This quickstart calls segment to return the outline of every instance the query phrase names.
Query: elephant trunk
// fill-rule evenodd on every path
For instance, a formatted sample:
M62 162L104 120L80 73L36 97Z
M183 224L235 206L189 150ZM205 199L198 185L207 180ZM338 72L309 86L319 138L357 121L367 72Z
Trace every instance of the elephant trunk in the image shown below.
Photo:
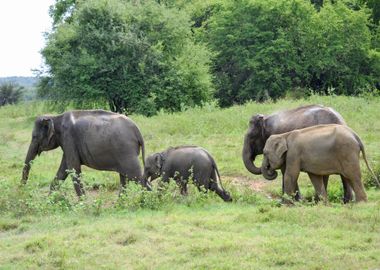
M260 175L262 172L261 168L255 166L254 162L256 155L253 151L253 150L250 144L249 136L250 135L246 134L244 140L244 144L242 154L243 161L245 166L249 172L256 175Z
M144 173L140 181L140 184L148 190L148 191L152 191L152 188L148 179L148 177L145 172Z
M38 152L38 144L32 141L29 147L25 161L23 170L21 183L25 185L27 181L29 176L29 172L31 167L31 161L37 156Z
M261 169L263 175L265 179L270 180L274 180L277 176L278 175L276 171L270 168L270 166L267 157L264 157L264 158Z

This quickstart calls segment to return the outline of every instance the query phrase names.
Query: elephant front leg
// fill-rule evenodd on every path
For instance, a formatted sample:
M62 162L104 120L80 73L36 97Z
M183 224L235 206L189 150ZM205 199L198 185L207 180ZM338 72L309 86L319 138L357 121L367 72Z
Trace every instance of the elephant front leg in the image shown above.
M287 165L284 176L284 193L289 196L293 197L295 199L296 196L298 192L297 191L298 185L297 183L300 170L299 170L298 166L294 165L288 166L290 165Z
M85 194L85 192L82 184L80 179L81 173L81 165L79 159L76 155L67 155L66 153L66 162L69 174L70 173L72 172L72 179L75 191L78 196L79 197L80 197Z
M295 181L295 187L294 198L296 201L300 201L302 198L298 184L298 181ZM282 178L282 194L285 194L285 174L286 168L284 165L282 168L281 166Z
M58 182L63 181L67 178L68 175L66 162L65 157L65 155L63 155L60 166L57 172L55 177L51 183L50 186L50 190L49 194L50 194L54 191L59 189L60 183Z
M74 169L74 174L73 172L72 178L74 186L74 188L78 197L80 197L85 194L85 192L82 184L80 179L81 171L80 167L76 169Z

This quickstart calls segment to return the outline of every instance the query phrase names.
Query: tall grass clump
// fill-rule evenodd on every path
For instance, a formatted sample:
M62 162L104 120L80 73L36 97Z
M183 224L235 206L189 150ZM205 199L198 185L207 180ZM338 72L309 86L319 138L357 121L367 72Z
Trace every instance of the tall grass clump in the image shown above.
M371 188L380 189L379 182L378 182L380 178L380 162L378 162L374 164L373 163L372 168L374 173L377 178L376 180L370 171L366 170L364 173L362 178L365 186L367 188Z

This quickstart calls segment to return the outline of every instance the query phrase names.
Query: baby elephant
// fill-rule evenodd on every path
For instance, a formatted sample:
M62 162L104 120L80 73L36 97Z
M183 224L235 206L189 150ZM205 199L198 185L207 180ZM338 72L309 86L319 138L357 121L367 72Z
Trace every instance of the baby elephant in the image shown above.
M229 203L232 199L227 191L225 191L221 184L220 177L217 166L212 156L203 148L195 146L179 146L177 147L171 147L162 152L153 154L147 157L145 162L144 175L143 179L148 180L149 177L152 180L162 176L162 181L168 182L170 178L173 178L181 188L181 194L187 194L187 187L188 179L192 176L195 183L199 191L201 185L207 190L212 190L224 200Z
M262 166L262 171L265 178L269 180L275 179L277 175L275 170L281 168L284 174L284 192L292 197L296 191L297 182L300 171L307 172L315 189L317 196L321 196L325 202L327 199L326 188L324 184L323 177L333 174L340 174L342 178L354 191L357 202L368 200L361 179L359 156L361 151L367 167L378 181L367 161L363 144L357 134L347 127L342 125L331 124L327 125L319 125L289 132L277 135L271 135L264 147L264 158Z

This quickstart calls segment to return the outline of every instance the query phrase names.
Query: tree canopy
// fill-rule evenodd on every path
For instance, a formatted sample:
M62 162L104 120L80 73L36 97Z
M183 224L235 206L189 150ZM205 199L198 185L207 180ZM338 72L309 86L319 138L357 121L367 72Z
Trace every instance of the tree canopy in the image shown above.
M380 87L380 47L379 6L376 0L202 0L146 0L142 1L114 0L57 0L50 13L54 20L54 28L48 36L47 45L42 52L48 68L48 74L40 83L40 94L58 100L73 100L78 103L94 100L107 101L112 111L153 115L160 109L175 111L187 106L199 105L215 97L223 107L254 100L278 99L290 92L310 92L355 95Z
M108 102L112 111L132 113L134 112L151 115L161 108L171 111L180 110L183 105L189 106L198 105L212 97L212 78L209 71L210 53L205 45L196 43L191 35L190 20L186 13L175 9L171 9L152 1L148 1L141 3L134 3L112 0L89 0L76 5L77 9L73 12L71 20L59 23L54 32L49 36L47 45L42 52L50 69L50 79L44 85L50 86L44 93L58 99L73 99L77 101L92 100L102 98Z
M305 88L325 93L332 88L339 94L356 94L366 87L372 86L379 80L373 75L374 70L371 61L378 63L379 59L371 50L371 33L367 25L368 20L367 13L363 10L353 11L344 4L339 2L334 4L325 3L322 9L316 11L310 3L302 0L270 0L266 1L256 0L241 0L227 3L221 11L212 17L208 29L205 34L205 38L213 49L218 52L215 62L215 69L217 96L220 100L222 105L228 106L234 103L241 103L247 100L261 100L269 97L276 98L283 96L287 90Z

